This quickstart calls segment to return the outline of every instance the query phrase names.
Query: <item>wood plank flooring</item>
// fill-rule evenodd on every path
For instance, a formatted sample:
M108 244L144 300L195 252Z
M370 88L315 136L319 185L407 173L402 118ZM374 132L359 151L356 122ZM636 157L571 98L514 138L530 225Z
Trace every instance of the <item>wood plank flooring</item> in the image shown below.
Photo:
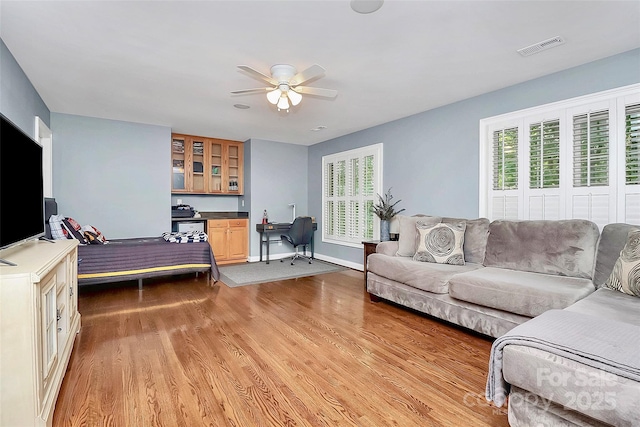
M205 278L189 277L146 284L141 292L135 284L98 289L80 288L79 299L82 324L55 409L53 426L369 426L508 426L506 411L488 405L484 395L491 340L384 302L373 303L368 300L361 271L347 271L235 288L220 282L210 287Z

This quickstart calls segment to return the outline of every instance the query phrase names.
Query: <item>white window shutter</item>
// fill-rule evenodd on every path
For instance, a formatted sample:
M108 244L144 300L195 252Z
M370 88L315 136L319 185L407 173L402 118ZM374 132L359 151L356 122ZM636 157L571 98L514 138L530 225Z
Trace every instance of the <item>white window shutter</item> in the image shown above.
M624 132L622 136L624 143L624 180L620 185L623 190L621 196L624 202L624 206L620 209L624 214L620 221L633 224L640 225L640 94L625 98L624 113Z
M480 120L480 214L489 218L548 219L581 218L593 221L600 227L613 222L624 222L640 225L640 83L628 86ZM510 174L509 144L513 128L520 128L518 146L519 173ZM517 183L508 182L510 176L517 177Z
M377 225L372 208L377 196L381 191L382 143L370 146L331 155L323 157L323 184L325 188L323 195L324 216L323 241L354 246L360 246L363 239L372 240L377 229Z

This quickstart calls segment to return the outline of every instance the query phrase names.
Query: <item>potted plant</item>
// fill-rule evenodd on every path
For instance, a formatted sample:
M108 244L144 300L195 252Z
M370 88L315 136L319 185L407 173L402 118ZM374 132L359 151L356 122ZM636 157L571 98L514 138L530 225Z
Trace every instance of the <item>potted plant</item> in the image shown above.
M404 208L397 211L396 212L395 207L401 200L392 203L393 197L391 193L391 188L389 188L383 197L377 194L379 202L373 205L372 210L381 221L380 224L380 241L386 241L390 240L389 229L389 221L397 214L405 210Z

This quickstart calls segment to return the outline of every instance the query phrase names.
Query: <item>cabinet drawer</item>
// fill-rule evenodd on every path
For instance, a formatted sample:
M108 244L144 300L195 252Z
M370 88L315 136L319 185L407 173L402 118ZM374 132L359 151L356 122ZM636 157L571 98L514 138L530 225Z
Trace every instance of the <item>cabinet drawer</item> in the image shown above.
M232 227L247 227L248 221L249 220L243 219L232 219L234 220L229 220L229 226Z
M228 220L208 220L208 228L227 228L228 226Z

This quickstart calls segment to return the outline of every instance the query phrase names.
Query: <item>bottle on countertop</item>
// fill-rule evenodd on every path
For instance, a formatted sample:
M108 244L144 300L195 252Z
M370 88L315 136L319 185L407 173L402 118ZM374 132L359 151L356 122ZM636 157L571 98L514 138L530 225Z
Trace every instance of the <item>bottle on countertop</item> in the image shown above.
M262 224L268 224L269 220L268 222L268 216L266 208L263 213Z

